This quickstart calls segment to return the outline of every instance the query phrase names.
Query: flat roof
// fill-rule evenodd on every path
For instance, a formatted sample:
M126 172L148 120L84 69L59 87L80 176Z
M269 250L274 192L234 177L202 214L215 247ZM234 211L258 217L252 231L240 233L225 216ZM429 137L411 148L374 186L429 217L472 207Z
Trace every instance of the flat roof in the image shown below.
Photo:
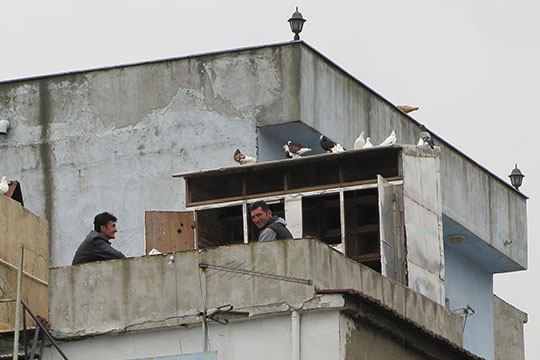
M172 177L182 177L186 178L228 174L239 173L243 173L272 168L299 165L304 165L318 162L322 160L328 161L330 159L337 161L341 159L345 159L375 153L383 153L385 152L392 153L403 150L404 146L396 143L395 145L383 147L375 147L366 149L350 150L340 153L325 153L290 159L283 159L243 165L222 168L203 170L173 174Z

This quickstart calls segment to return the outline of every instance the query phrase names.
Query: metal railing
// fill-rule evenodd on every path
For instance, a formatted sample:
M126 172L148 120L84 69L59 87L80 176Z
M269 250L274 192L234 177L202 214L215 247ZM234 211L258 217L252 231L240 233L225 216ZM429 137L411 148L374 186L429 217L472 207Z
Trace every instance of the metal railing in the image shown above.
M48 339L51 344L65 360L69 360L65 353L61 350L56 342L48 330L37 317L28 307L21 299L21 304L23 308L23 329L24 357L25 360L34 359L36 355L38 355L38 359L42 359L45 344L45 340ZM33 338L31 348L29 345L26 332L27 326L26 317L26 313L29 314L36 324L35 332ZM37 354L38 343L40 334L41 334L41 342L39 346L39 354Z

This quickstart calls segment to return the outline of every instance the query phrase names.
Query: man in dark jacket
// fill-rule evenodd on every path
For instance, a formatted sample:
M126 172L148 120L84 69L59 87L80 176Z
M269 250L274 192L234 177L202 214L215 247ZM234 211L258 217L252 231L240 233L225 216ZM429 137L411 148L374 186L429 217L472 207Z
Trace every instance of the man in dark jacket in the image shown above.
M110 239L114 239L117 231L116 224L117 218L113 215L107 212L103 212L95 216L94 221L94 230L89 233L86 238L81 244L77 250L72 262L73 265L102 260L125 258L125 255L111 246Z
M263 201L257 201L250 206L251 217L253 222L260 230L258 241L268 241L286 239L292 239L293 237L289 230L287 229L285 220L276 216L273 216L269 206Z

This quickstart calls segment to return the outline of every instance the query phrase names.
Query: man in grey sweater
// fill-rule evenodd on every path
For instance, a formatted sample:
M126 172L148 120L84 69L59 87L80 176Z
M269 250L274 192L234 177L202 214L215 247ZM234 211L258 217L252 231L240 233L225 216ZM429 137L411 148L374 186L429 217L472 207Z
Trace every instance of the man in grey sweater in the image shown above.
M292 239L293 237L289 230L287 229L285 220L276 216L273 216L269 206L263 201L257 201L250 206L250 211L252 220L256 226L260 229L258 240L259 242L286 239Z
M115 239L115 233L118 231L116 225L117 218L113 215L107 212L103 212L95 216L94 221L94 230L89 233L86 238L81 244L77 250L72 262L73 265L102 260L125 258L125 255L111 246L110 239Z

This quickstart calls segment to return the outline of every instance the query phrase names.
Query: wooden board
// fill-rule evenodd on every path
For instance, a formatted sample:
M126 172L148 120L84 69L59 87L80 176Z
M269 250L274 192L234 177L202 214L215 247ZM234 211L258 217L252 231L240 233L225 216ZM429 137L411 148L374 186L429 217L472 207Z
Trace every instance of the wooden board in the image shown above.
M195 224L193 211L145 211L146 254L154 248L163 253L187 250L193 250L195 247L194 235L195 237Z
M46 282L48 281L48 264L49 256L48 229L46 221L23 208L20 203L5 196L0 195L0 232L1 236L0 257L4 262L19 267L20 246L24 246L24 253L23 270L32 275ZM25 275L22 278L21 296L32 312L48 319L48 286ZM17 270L0 262L0 299L15 299L17 290ZM13 330L15 323L15 302L0 302L0 330Z

